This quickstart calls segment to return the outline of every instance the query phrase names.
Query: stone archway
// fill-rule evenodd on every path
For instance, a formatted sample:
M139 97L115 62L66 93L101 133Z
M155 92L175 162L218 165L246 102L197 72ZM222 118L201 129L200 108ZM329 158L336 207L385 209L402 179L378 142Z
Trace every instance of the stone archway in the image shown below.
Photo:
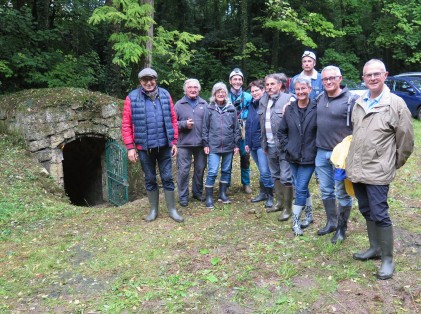
M105 144L106 140L114 140L118 143L121 136L121 109L123 105L123 101L98 92L94 92L77 88L52 88L48 89L27 90L13 94L0 96L0 131L16 134L24 139L32 156L41 164L64 190L73 204L81 206L92 206L108 201L107 182L106 177ZM130 197L139 196L139 176L129 178Z
M105 139L101 137L80 137L66 144L62 149L63 155L63 173L64 189L70 200L73 204L81 206L93 206L106 202L106 179L105 181L106 174L104 158L105 152Z

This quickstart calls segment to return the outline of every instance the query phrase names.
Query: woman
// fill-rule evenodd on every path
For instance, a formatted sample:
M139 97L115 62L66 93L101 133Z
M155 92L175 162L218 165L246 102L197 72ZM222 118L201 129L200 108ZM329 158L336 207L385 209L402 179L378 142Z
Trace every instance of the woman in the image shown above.
M213 86L209 105L204 115L202 136L204 147L204 151L208 156L208 172L205 184L206 196L206 208L213 208L213 188L218 172L219 164L221 161L221 171L219 197L218 200L224 203L231 203L230 199L226 196L226 192L231 174L233 153L238 153L239 149L239 142L241 138L236 109L229 100L227 87L224 83L220 82Z
M295 199L293 207L293 224L292 229L295 235L303 236L302 226L308 226L312 221L312 206L306 206L306 199L310 197L309 186L309 182L315 169L316 145L316 103L310 100L309 96L312 90L311 83L307 78L299 77L294 82L294 87L297 100L286 107L285 112L278 131L278 136L282 148L286 153L286 160L290 163L290 167L293 175L295 190ZM301 213L304 208L306 209L306 218L304 223L300 222Z
M250 153L258 168L260 175L260 192L256 197L251 200L251 202L258 202L266 200L265 207L270 209L273 205L273 189L274 185L269 168L266 155L261 147L261 130L258 111L259 107L259 101L264 92L264 85L262 81L257 80L250 83L250 91L253 99L249 109L247 121L245 128L245 149L247 153Z

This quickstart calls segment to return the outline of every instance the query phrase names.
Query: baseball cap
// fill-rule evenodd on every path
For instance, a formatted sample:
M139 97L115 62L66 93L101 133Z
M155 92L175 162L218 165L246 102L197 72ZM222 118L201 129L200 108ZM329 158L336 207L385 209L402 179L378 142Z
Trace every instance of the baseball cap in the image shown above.
M233 76L237 75L241 76L244 80L244 76L243 74L239 68L234 68L232 72L230 73L229 78L230 80Z
M302 58L307 57L309 57L315 60L316 62L316 56L314 52L310 51L304 51L303 56L302 54Z
M142 79L144 77L152 77L157 78L157 72L151 68L145 68L139 72L138 77L140 79Z

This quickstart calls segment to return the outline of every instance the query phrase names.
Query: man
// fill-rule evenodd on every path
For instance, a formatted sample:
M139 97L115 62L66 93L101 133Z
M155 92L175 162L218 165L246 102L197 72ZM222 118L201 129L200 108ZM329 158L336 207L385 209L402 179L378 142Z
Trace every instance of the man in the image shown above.
M270 74L265 77L265 87L266 93L261 97L259 110L261 130L261 145L268 158L269 167L274 184L275 193L277 201L273 208L266 209L267 213L283 210L278 220L281 221L287 221L290 217L292 213L292 204L293 194L292 177L289 162L285 160L285 152L280 150L280 145L277 133L283 116L284 108L290 101L295 99L293 95L281 92L282 86L282 80L280 76L276 74Z
M353 106L358 96L350 93L346 87L341 86L342 78L341 72L339 68L335 66L327 66L322 71L321 75L325 92L320 94L316 99L317 107L317 127L316 144L317 148L316 163L316 168L322 199L326 214L327 220L325 227L318 230L317 235L324 235L336 231L334 236L331 241L334 243L345 240L347 225L352 206L352 197L347 194L344 181L335 181L334 176L334 166L330 160L332 154L333 148L347 136L352 134L352 126L350 122L351 112ZM312 217L306 217L305 225L307 226L313 221ZM311 204L311 199L307 201Z
M403 166L413 151L414 143L414 136L410 112L405 103L401 98L391 93L389 89L384 83L388 73L383 62L374 58L366 63L363 69L363 80L369 90L357 100L352 111L353 136L346 162L346 175L353 183L355 194L358 200L359 209L366 220L367 230L370 246L365 252L353 254L354 259L361 260L367 260L381 257L381 266L377 273L377 277L384 280L392 277L394 272L393 251L393 228L388 212L387 198L390 184L395 176L396 170Z
M235 107L237 111L241 130L242 138L240 141L240 157L241 179L242 187L244 192L251 195L252 191L250 185L250 154L246 152L245 148L244 131L244 124L247 118L249 107L252 100L252 96L248 93L243 91L242 87L244 80L244 76L240 69L236 68L229 74L229 80L230 86L229 97L231 102Z
M183 87L185 96L175 103L175 109L177 117L179 134L178 144L177 165L177 181L179 200L180 205L184 207L188 205L188 196L189 174L193 158L194 167L192 179L192 190L193 198L202 201L204 171L206 166L206 155L203 149L202 133L203 125L203 117L207 106L207 102L199 96L201 88L199 81L196 79L187 79Z
M184 220L177 211L175 204L174 186L172 174L172 157L176 156L177 152L178 128L176 115L171 97L167 90L157 86L157 75L156 71L150 68L145 68L139 72L138 77L140 81L141 87L129 93L125 100L122 121L122 136L128 152L128 158L132 163L136 163L138 157L145 175L145 184L150 206L150 211L146 218L146 222L150 222L156 219L158 214L159 200L159 192L156 177L156 164L158 164L167 207L170 217L177 222L183 222Z
M321 79L321 74L314 69L316 65L316 56L314 52L310 51L305 51L302 56L301 62L303 71L299 74L295 75L291 81L290 88L290 93L295 94L294 87L294 81L297 77L302 76L307 77L311 82L312 87L312 91L310 94L310 99L313 100L323 91L323 85Z

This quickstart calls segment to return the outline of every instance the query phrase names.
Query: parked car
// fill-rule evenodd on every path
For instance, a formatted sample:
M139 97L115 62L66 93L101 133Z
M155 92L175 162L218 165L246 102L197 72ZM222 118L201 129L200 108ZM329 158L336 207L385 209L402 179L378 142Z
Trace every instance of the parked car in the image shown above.
M409 72L405 73L401 73L393 76L396 77L404 77L402 76L406 77L408 76L415 77L421 77L421 72Z
M361 83L348 83L347 85L348 89L350 92L361 96L362 95L368 90L364 82L359 82Z
M390 89L392 93L393 93L401 97L405 102L411 113L414 118L421 119L421 77L411 76L393 76L387 78L385 82Z

